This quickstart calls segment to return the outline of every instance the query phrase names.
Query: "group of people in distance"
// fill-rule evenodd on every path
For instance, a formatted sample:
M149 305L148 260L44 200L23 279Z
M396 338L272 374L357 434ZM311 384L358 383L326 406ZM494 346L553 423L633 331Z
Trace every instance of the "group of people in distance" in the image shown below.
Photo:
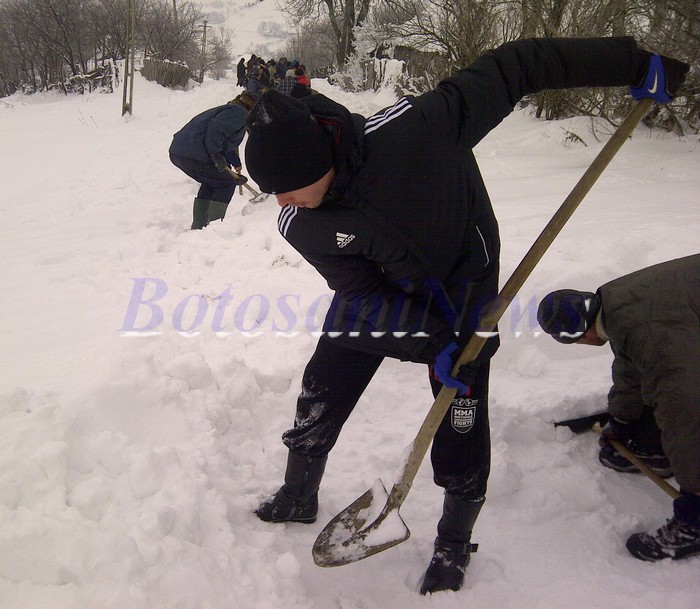
M202 184L195 203L193 229L221 216L240 180L242 165L237 149L246 134L245 157L247 172L263 192L274 195L280 208L278 232L325 278L334 295L316 348L303 373L293 426L282 435L288 451L283 485L255 511L262 521L312 523L317 518L319 491L329 455L348 419L385 357L425 364L427 381L434 396L445 386L456 394L434 437L430 455L435 483L445 491L433 552L420 588L421 595L461 588L472 551L472 531L485 501L490 467L489 364L499 347L499 335L490 336L475 362L453 369L463 347L478 329L479 315L498 295L500 240L497 221L472 149L511 112L522 98L546 89L589 87L626 87L634 99L668 103L678 94L689 68L685 62L644 51L630 36L574 39L548 38L513 41L491 50L423 95L408 95L368 118L354 113L323 94L288 96L282 86L292 68L283 56L275 65L266 92L246 90L229 103L199 114L174 136L170 154L173 163ZM686 558L700 553L700 255L695 254L614 279L593 292L558 290L542 299L537 318L544 331L560 342L610 346L614 354L613 383L607 403L613 417L604 430L599 458L602 465L623 472L638 471L609 442L615 438L663 475L674 475L681 487L667 523L652 531L630 534L626 546L634 557L649 561ZM238 85L255 69L257 80L273 67L252 57Z
M285 56L281 56L276 62L273 58L267 61L253 54L248 62L242 57L237 65L237 84L244 87L249 91L256 93L262 93L273 88L284 94L299 98L309 95L311 84L306 72L306 66L295 59L290 62Z

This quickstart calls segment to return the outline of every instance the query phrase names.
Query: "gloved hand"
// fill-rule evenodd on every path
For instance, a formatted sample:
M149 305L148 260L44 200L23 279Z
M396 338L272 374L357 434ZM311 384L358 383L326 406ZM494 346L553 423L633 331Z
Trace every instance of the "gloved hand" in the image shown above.
M606 445L608 439L618 440L623 445L627 446L632 439L634 428L633 424L623 422L611 417L601 431L601 437L598 443L602 446Z
M457 395L464 395L468 392L468 388L474 383L478 368L474 361L461 366L456 377L451 376L453 366L454 368L453 354L460 348L456 343L452 342L437 355L433 368L434 375L445 387L457 389Z
M630 93L636 99L650 98L660 103L667 103L671 101L684 80L685 76L689 69L689 65L685 63L675 59L649 53L645 51L639 51L648 57L648 62L642 68L643 73L639 73L636 86L630 87Z
M247 183L248 182L248 178L242 174L238 174L238 177L235 178L235 182L237 186L241 186Z
M229 168L229 164L223 156L214 160L214 165L215 163L216 168L219 172L223 172L227 170Z

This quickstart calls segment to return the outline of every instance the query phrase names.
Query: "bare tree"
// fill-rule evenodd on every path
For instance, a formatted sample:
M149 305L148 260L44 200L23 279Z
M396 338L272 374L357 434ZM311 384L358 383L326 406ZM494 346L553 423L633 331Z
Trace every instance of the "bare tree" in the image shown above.
M338 67L343 67L353 51L355 39L354 28L362 24L367 17L372 0L278 0L281 9L291 17L297 25L314 22L327 21L333 32L333 46Z
M510 8L507 3L491 0L436 0L429 2L421 0L386 0L386 5L393 12L392 23L388 27L388 31L394 36L409 41L417 48L428 48L437 49L446 55L451 69L458 69L467 65L488 49L507 40L502 37L510 31L507 26Z
M38 0L34 3L27 0L10 0L3 3L2 7L3 53L2 64L13 73L13 80L19 86L26 85L32 90L45 87L51 79L80 73L84 63L81 53L81 47L75 37L75 25L68 22L69 9L76 9L75 3L53 3L49 0Z
M16 39L25 38L21 47L30 54L29 60L35 64L42 63L38 54L42 53L47 73L50 65L55 59L60 60L69 70L73 76L85 69L87 59L79 33L83 25L82 9L84 5L84 0L36 0L32 2L25 0L10 0L4 4Z
M700 62L700 4L695 0L519 0L522 16L523 36L559 36L570 37L631 35L644 47L654 52L673 56L693 64ZM536 97L537 115L550 119L581 114L604 117L614 122L616 116L627 112L632 102L624 89L609 90L591 89L587 90L545 91ZM700 90L700 83L695 82L696 76L691 75L685 88L686 92L696 91L694 95L682 96L670 106L657 106L647 119L681 132L681 117L694 129L700 120L700 109L695 101Z
M19 89L38 90L59 86L65 90L68 82L77 82L104 62L125 57L126 47L126 12L127 0L0 0L0 94L7 95ZM171 0L136 0L136 44L148 54L159 58L184 61L200 67L202 56L198 41L198 26L201 21L201 9L189 2L180 3L175 16ZM226 60L225 48L228 43L223 35L214 38L208 46L212 64ZM210 60L207 56L207 68Z
M333 50L335 35L333 30L328 22L304 23L290 38L285 45L281 54L289 58L298 58L307 67L307 72L310 77L325 76L336 61L336 56Z
M230 65L232 56L231 51L231 35L230 31L222 27L218 27L212 34L208 41L205 59L204 71L209 70L214 78L218 79L223 77L225 73L225 69Z
M197 43L199 35L198 29L203 19L200 9L188 1L178 7L179 13L176 21L173 13L171 4L165 0L148 0L148 5L137 25L137 29L146 54L157 59L167 59L175 61L183 61L192 67L200 65L201 52Z
M127 8L127 0L91 0L88 10L88 17L95 48L95 54L98 59L107 58L117 60L125 58L127 45L126 36ZM136 14L136 22L140 23L147 6L146 2L136 2L134 7Z
M649 25L633 33L651 51L679 58L697 67L689 73L676 101L671 105L655 106L645 120L648 123L681 133L688 129L697 133L700 129L700 71L696 69L700 63L700 5L697 0L641 0L638 10L641 17L639 22Z

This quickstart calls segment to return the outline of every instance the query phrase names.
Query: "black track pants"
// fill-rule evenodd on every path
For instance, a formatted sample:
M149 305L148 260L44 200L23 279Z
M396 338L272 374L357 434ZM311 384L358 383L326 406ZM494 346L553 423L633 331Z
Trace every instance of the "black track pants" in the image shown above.
M431 453L435 484L444 488L452 495L459 499L475 500L484 496L490 469L490 433L488 413L488 386L490 362L486 361L481 364L474 383L471 387L468 395L454 398L434 437ZM434 396L443 388L440 382L430 378Z
M382 361L383 357L346 348L323 336L305 370L302 381L302 390L297 402L297 409L294 427L283 434L283 441L292 452L317 457L328 454L335 444L342 428ZM487 402L489 365L487 361L481 366L470 395L464 398L456 398L436 434L431 454L435 482L458 498L475 499L484 496L489 470L490 446ZM441 388L440 383L431 378L434 394ZM416 421L417 430L422 421Z
M320 338L315 352L307 365L302 378L302 389L297 401L297 408L294 427L283 434L283 442L294 452L309 456L317 457L326 455L335 444L344 424L383 360L382 356L369 354L339 346L324 335Z

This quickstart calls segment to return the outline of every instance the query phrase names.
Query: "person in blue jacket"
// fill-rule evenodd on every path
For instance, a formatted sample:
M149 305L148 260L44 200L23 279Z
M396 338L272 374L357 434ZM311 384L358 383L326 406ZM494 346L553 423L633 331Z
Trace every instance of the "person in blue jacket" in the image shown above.
M194 201L192 229L202 229L214 220L223 220L228 206L235 192L236 185L247 183L247 178L241 175L242 164L238 152L238 147L244 138L246 117L259 97L257 94L245 91L227 104L210 109L194 117L179 131L173 137L169 152L171 162L189 176L201 184L197 196ZM240 177L235 177L227 170L231 165Z
M513 110L522 97L547 89L599 86L631 86L633 95L668 102L683 81L688 65L640 50L631 37L583 39L536 39L511 42L487 53L422 96L407 96L367 119L320 94L295 99L273 90L263 95L247 118L246 162L249 173L263 192L275 194L281 209L277 224L281 234L324 278L335 293L317 347L304 372L293 427L282 435L289 450L283 486L257 509L258 518L271 522L313 522L317 516L318 492L328 457L345 423L385 357L427 364L434 395L445 385L458 391L435 435L431 451L434 480L445 492L432 558L420 588L421 594L460 589L473 545L471 532L485 499L490 462L488 407L489 361L498 347L498 336L490 337L476 361L451 376L456 357L478 327L480 313L497 296L500 242L497 222L472 149Z

